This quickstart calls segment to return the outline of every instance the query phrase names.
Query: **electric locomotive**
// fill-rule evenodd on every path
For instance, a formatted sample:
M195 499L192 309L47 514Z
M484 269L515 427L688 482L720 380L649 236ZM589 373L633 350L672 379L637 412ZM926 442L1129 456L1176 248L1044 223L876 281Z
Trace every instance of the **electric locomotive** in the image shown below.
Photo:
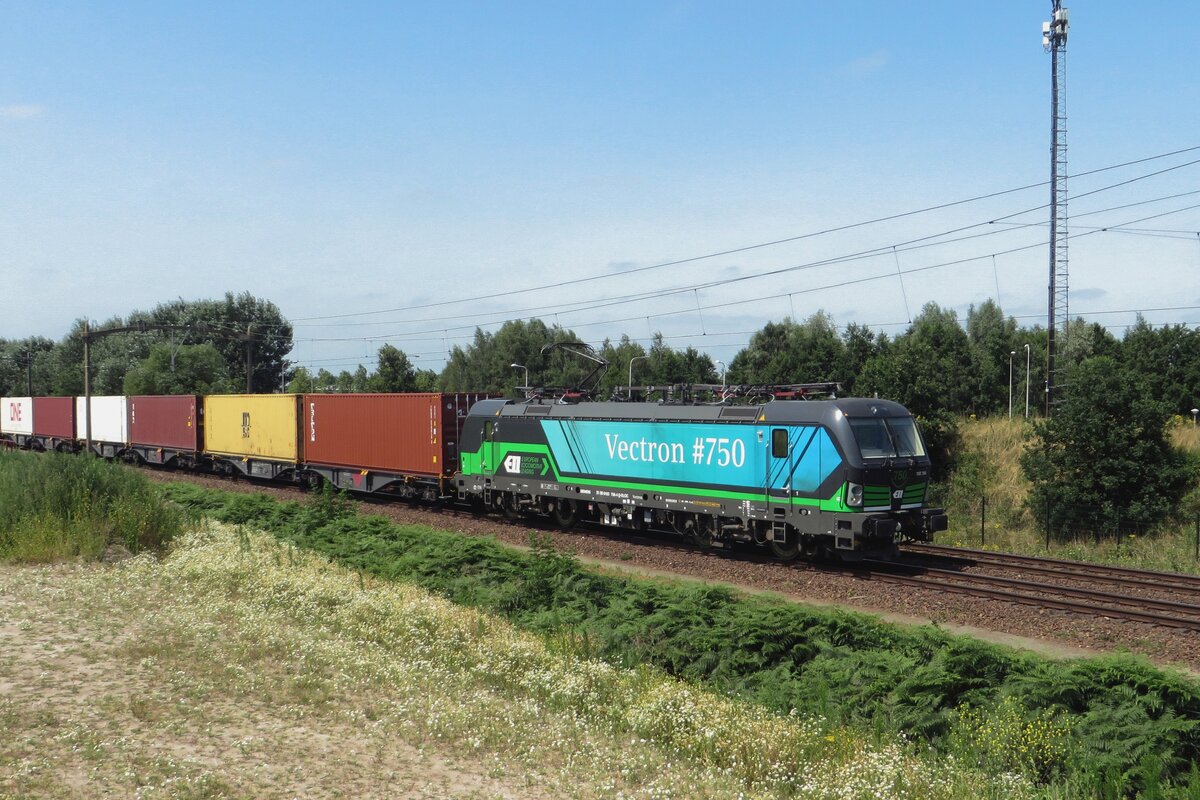
M631 529L670 528L704 548L750 543L766 547L778 559L830 555L846 560L893 556L900 540L929 540L934 532L946 529L947 518L942 509L925 506L931 464L914 417L900 404L880 399L774 400L746 405L627 402L566 402L534 398L523 402L500 399L481 400L470 409L460 440L461 472L456 478L459 497L514 516L524 513L546 514L567 528L580 518Z

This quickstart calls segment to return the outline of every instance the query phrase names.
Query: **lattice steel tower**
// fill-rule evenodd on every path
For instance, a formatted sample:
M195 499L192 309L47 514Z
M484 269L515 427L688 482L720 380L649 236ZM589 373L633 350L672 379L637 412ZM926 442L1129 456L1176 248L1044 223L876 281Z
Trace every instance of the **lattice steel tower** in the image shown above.
M1065 90L1066 82L1066 46L1068 30L1068 10L1062 6L1062 0L1052 0L1052 19L1043 23L1043 46L1052 56L1051 126L1050 221L1048 306L1048 344L1046 394L1046 414L1051 415L1056 398L1057 373L1056 366L1056 343L1065 346L1069 319L1068 292L1067 177L1067 140Z

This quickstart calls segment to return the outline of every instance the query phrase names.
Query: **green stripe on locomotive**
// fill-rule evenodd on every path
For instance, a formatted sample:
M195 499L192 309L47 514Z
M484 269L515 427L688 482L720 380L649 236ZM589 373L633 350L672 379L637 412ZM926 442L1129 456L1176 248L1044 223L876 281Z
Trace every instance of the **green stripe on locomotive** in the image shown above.
M522 457L529 456L537 458L548 467L544 477L559 483L624 490L632 492L679 495L739 501L763 502L766 496L766 489L757 487L717 488L711 485L691 485L658 481L637 481L626 479L605 479L561 472L550 446L530 443L496 441L491 443L493 467L485 470L484 448L490 445L485 442L477 452L465 452L460 454L463 475L486 477L509 475L501 467L512 456ZM848 507L844 501L846 490L844 482L834 488L832 494L824 498L818 497L793 496L786 498L772 497L772 503L814 508L831 512L853 512L862 510Z

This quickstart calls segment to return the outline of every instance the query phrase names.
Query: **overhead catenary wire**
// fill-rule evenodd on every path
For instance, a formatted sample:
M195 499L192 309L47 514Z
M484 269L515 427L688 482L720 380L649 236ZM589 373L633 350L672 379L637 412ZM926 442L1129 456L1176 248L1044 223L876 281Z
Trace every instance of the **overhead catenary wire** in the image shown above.
M630 275L800 241L968 204L1045 186L1047 180L1025 185L875 218L782 238L634 268L616 273L611 272L556 282L553 288ZM545 290L552 287L541 285L469 297L383 309L296 318L295 322L348 318L415 310L505 297ZM1074 174L1075 179L1200 150L1200 144ZM1151 177L1197 163L1193 161L1113 185L1121 186L1146 177ZM1086 196L1093 192L1088 192L1075 198Z
M1046 223L1012 223L1005 220L1047 207L1043 205L988 220L870 249L796 265L729 278L684 286L653 290L596 300L578 301L498 311L492 313L508 315L505 320L518 318L531 319L539 317L531 312L552 310L563 313L571 313L580 307L590 309L602 308L610 305L664 297L681 292L712 288L764 277L772 277L784 272L816 268L895 253L940 246L995 235L997 231L992 231L949 239L944 238L952 234L996 224L998 228L1035 227ZM439 322L460 319L478 320L478 312L467 314L420 318L402 321L359 323L336 323L331 327L392 324L410 324L418 322ZM1198 191L1181 193L1079 213L1076 217L1089 216L1196 194ZM321 338L317 337L297 337L295 341L356 341L362 338L377 340L398 337L401 333L381 336ZM1132 179L1085 193L1091 195L1132 182ZM458 327L474 327L493 323L487 322ZM1107 226L1107 229L1118 229L1122 226ZM533 314L524 318L513 315Z
M905 275L965 264L1046 246L1045 239L1034 243L995 252L902 270ZM894 277L896 273L887 272L804 289L794 290L789 294L804 294L861 284ZM615 324L633 320L659 318L691 313L691 308L636 316L588 322L572 323L573 329ZM777 298L779 293L749 298L701 306L703 310L719 309ZM1132 225L1200 207L1200 203L1132 220L1121 225ZM347 339L311 339L306 341L357 341L364 339L375 341L391 340L404 341L404 333L385 337L355 337ZM1073 234L1069 238L1077 239L1106 232L1105 228ZM692 291L692 286L671 291L672 295ZM720 282L721 284L745 280L749 275ZM500 325L512 319L491 321L487 325ZM460 326L460 329L485 327L483 325ZM592 304L591 309L602 308L605 304ZM794 267L774 271L779 272L791 271ZM428 331L409 333L414 336Z

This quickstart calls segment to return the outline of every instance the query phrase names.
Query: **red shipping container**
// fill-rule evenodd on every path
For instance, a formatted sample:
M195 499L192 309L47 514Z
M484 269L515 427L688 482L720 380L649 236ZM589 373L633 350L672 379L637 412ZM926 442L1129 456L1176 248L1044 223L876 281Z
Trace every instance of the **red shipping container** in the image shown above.
M33 417L34 423L33 432L35 436L48 437L70 440L75 438L75 399L71 397L34 397L33 402Z
M186 451L198 451L200 447L200 422L198 397L191 395L173 396L131 396L128 401L129 425L130 445Z
M450 476L459 469L458 444L463 422L471 405L487 394L415 394L304 394L301 412L301 431L306 463L430 477Z

